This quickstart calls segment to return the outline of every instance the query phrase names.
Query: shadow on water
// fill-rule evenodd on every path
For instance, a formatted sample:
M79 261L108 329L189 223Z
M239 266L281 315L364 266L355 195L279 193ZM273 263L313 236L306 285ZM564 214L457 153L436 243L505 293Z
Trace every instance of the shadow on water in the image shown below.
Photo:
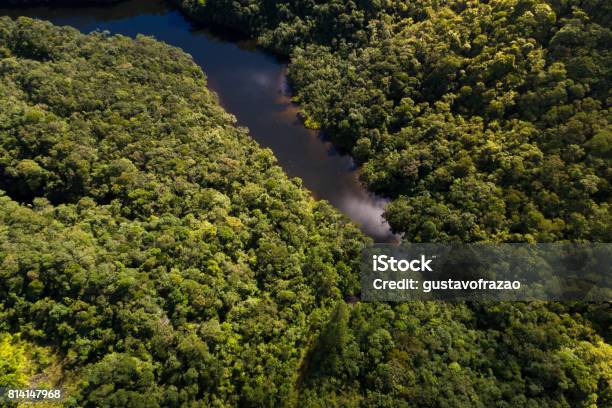
M315 198L327 200L359 225L364 232L380 242L388 242L397 240L381 216L387 201L368 192L359 181L359 172L350 156L338 154L330 143L322 139L318 133L305 128L298 118L298 107L291 102L286 79L286 66L275 57L256 49L252 43L230 33L211 32L190 22L185 16L162 0L131 0L111 6L94 7L37 7L14 9L0 9L0 15L26 16L48 20L59 25L70 25L86 33L96 30L107 30L111 33L134 37L138 34L148 35L182 49L191 55L207 75L209 87L217 93L224 108L236 116L239 124L249 128L251 134L259 144L272 150L283 168L290 176L302 178L304 186L310 190Z

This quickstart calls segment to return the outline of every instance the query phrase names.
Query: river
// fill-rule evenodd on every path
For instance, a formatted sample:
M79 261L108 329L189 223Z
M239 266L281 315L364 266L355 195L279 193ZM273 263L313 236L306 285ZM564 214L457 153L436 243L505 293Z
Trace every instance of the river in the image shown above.
M395 240L382 216L386 201L368 192L358 180L358 170L350 157L336 152L331 144L323 139L319 133L305 128L297 117L298 107L291 103L286 82L286 65L273 56L259 50L252 43L223 35L215 34L191 22L181 13L163 0L130 0L110 6L64 7L35 7L15 9L0 9L0 15L25 16L48 20L58 25L69 25L86 33L97 30L134 37L139 33L148 35L182 49L191 55L207 75L209 87L217 93L223 107L236 116L239 125L248 127L253 138L262 146L270 148L288 175L301 178L305 187L318 199L325 199L353 220L364 232L379 242L387 242Z

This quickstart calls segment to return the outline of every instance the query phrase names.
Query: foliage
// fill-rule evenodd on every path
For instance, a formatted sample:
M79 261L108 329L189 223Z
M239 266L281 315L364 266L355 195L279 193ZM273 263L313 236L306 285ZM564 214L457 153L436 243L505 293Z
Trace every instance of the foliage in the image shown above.
M358 303L351 309L343 304L332 316L332 320L322 331L319 342L312 347L300 380L301 406L308 407L562 407L609 406L611 402L612 348L595 334L578 314L572 314L568 305L537 303L498 303L486 305L451 304L440 302L408 302L397 305Z
M205 76L185 53L148 38L109 37L100 32L85 36L74 30L24 18L13 21L4 17L0 21L0 42L6 54L0 62L0 187L7 193L0 196L0 320L11 330L20 330L29 340L52 345L65 355L64 368L80 373L80 392L72 403L85 406L173 406L197 402L203 406L271 406L292 398L301 349L324 319L327 309L341 298L341 293L355 293L357 256L365 240L357 228L323 202L314 202L299 183L286 178L269 150L258 147L232 116L222 110L215 95L206 89Z
M184 53L142 36L135 40L96 33L87 36L28 19L0 21L0 188L6 192L0 199L0 323L35 342L51 344L65 356L65 369L80 379L69 406L414 407L611 406L610 304L596 305L547 303L455 304L413 302L395 305L343 302L358 293L357 262L365 240L356 228L324 202L315 202L279 169L270 151L258 147L206 89L205 76ZM290 77L311 125L322 128L363 163L364 179L372 188L395 198L386 216L410 240L609 240L609 196L609 8L605 2L560 3L539 1L349 1L181 0L190 15L244 30L267 46L292 56Z
M30 369L28 363L24 344L18 342L18 337L7 333L0 333L0 388L21 387L27 385L28 374Z
M300 0L273 2L262 0L235 1L208 0L203 8L188 0L181 1L191 15L241 29L258 38L261 44L292 57L289 74L296 96L311 123L317 123L336 144L351 152L363 165L362 179L370 189L393 199L385 215L393 228L411 241L466 241L547 242L561 240L611 241L610 202L612 158L610 154L612 59L611 3L607 1L506 0L480 1L465 0L439 1L324 1Z
M12 334L5 332L0 332L0 388L3 392L1 405L11 407L20 405L4 401L5 392L10 389L39 388L51 389L61 386L64 390L70 390L73 386L68 382L69 378L63 375L57 356L50 348L40 346L22 339L20 334ZM41 403L41 406L51 408L59 405L52 403Z
M610 193L611 167L610 144L611 16L610 2L522 0L498 1L321 1L209 0L204 4L183 0L178 1L192 17L240 30L257 39L261 45L290 57L289 74L297 102L303 107L309 124L320 126L335 143L349 151L363 166L363 179L370 189L394 199L385 214L394 229L410 241L522 241L539 242L565 240L611 241ZM609 340L610 305L552 304L449 305L412 303L397 306L356 304L350 311L338 309L308 352L299 381L302 406L610 406L610 347L590 329L591 324Z

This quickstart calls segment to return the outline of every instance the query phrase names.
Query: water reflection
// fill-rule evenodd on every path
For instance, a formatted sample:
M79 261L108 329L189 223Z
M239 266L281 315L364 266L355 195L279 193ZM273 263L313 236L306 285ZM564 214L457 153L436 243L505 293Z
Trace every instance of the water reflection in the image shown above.
M1 15L25 15L49 20L60 25L70 25L86 33L96 30L107 30L114 34L121 34L134 37L139 33L149 35L178 47L191 54L207 75L210 88L216 91L224 108L236 116L240 125L248 127L252 135L262 146L271 148L280 164L289 175L302 178L304 186L310 190L315 198L327 200L361 226L363 231L379 242L396 240L381 217L386 201L369 193L358 181L358 172L350 156L337 154L330 143L323 140L318 133L304 128L297 117L298 109L291 101L288 94L284 64L273 57L255 49L252 43L214 35L207 30L193 25L178 11L168 6L164 1L132 0L112 6L96 7L35 7L26 9L0 10Z

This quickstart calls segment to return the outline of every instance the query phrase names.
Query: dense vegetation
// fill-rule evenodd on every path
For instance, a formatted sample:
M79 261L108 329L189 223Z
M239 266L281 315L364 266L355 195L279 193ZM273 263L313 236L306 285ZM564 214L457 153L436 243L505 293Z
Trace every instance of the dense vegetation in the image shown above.
M478 1L463 0L381 1L279 1L182 0L192 15L247 31L265 46L291 56L290 78L310 126L323 128L333 141L351 152L363 165L363 179L369 188L394 199L385 214L395 231L405 233L408 240L425 242L455 240L538 241L574 240L611 241L612 233L610 198L612 174L612 114L610 110L612 75L612 3L608 1L504 0Z
M587 407L612 405L612 356L609 305L407 303L396 305L343 302L358 292L356 263L365 240L356 228L325 203L312 201L297 180L287 180L268 150L260 149L219 105L200 71L186 54L147 38L110 37L100 33L84 36L71 29L25 19L16 21L0 18L0 190L0 313L0 332L21 332L21 339L52 347L62 356L65 385L74 389L66 405L96 407L214 406L385 407L528 406ZM604 239L608 233L609 144L600 126L605 122L606 83L589 84L570 113L576 118L565 135L585 135L577 150L565 139L556 146L541 113L532 122L518 109L494 119L475 95L474 105L450 95L461 81L442 60L455 56L449 21L467 31L456 33L459 40L474 33L458 23L488 4L458 6L459 2L421 2L403 7L408 2L218 1L183 2L221 24L248 29L264 43L292 56L291 76L312 126L320 126L364 162L364 179L377 181L395 200L388 213L395 228L414 240L477 239ZM583 232L574 234L565 223L556 236L545 228L548 214L537 207L537 184L544 190L567 189L545 199L557 211L582 217ZM553 76L529 91L515 84L507 72L477 92L524 95L543 97L545 86L563 77ZM516 231L508 219L539 210L542 224ZM580 180L585 171L598 190L583 196L570 195L583 183L564 180L564 172ZM483 32L496 35L501 56L512 24L490 25ZM0 347L21 348L14 335L0 335ZM489 75L475 61L463 61L471 75ZM442 96L433 92L445 76L429 77L434 71L450 78ZM524 72L548 72L547 66L524 64ZM9 363L8 374L22 372L23 360ZM556 147L558 167L543 167ZM419 214L410 200L430 194L423 203ZM549 57L538 40L532 45L543 54L540 63ZM408 228L392 217L417 220ZM579 160L567 163L567 151L575 151ZM481 55L483 68L495 50ZM557 112L569 112L552 97ZM604 23L595 31L608 36ZM607 82L605 69L596 79ZM513 179L503 171L518 171ZM594 40L593 51L604 47Z
M167 406L197 400L203 405L271 406L294 398L297 370L312 333L325 319L329 307L345 292L355 291L354 263L364 240L357 228L323 202L313 202L298 180L288 181L269 150L259 148L207 90L204 75L186 54L147 38L107 37L100 33L87 36L30 19L0 19L0 189L6 191L0 197L0 330L21 332L26 338L56 346L65 356L65 370L83 370L81 394L73 397L88 406Z

